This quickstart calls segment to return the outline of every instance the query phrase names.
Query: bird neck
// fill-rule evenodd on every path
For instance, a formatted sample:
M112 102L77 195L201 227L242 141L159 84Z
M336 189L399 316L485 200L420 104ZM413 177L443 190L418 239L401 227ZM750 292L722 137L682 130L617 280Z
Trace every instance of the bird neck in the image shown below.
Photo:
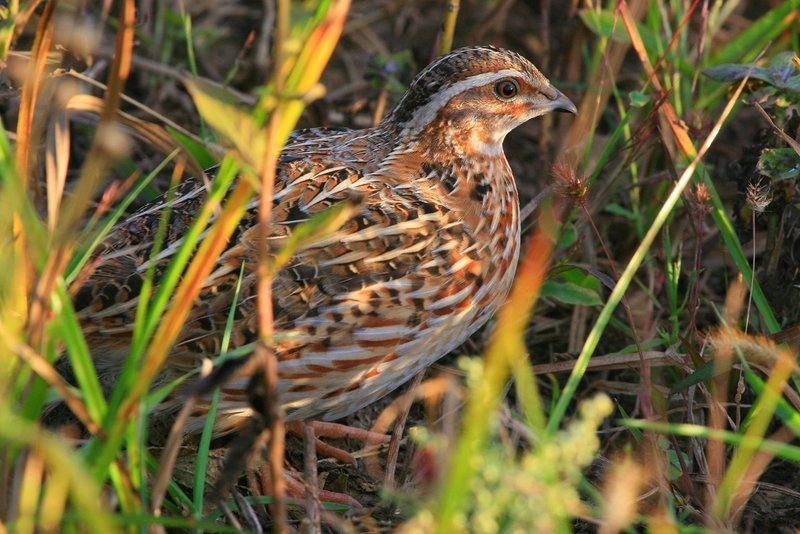
M513 279L519 254L521 227L518 194L513 175L502 148L502 139L495 146L478 132L462 132L443 123L429 125L423 132L403 137L401 128L386 136L395 140L391 153L384 161L383 175L405 186L412 186L431 202L440 204L447 208L449 224L458 221L466 226L479 244L474 252L481 258L491 258L486 277L486 285L500 302L504 299ZM482 146L476 141L483 141L486 146Z
M388 174L396 176L411 176L421 189L429 191L451 210L461 212L461 216L474 230L500 232L513 238L519 234L519 204L517 190L513 175L502 148L505 133L493 135L479 123L470 128L456 127L453 122L446 120L437 120L428 124L423 130L412 135L405 135L408 131L389 120L383 123L377 129L387 132L386 138L394 138L393 157L386 158L385 163L394 170ZM420 162L412 168L407 167L409 162Z
M481 204L491 209L497 201L516 200L516 188L511 170L504 154L502 144L505 135L493 137L486 129L477 124L472 128L461 128L445 121L438 121L428 125L425 130L405 143L407 149L419 154L422 163L420 175L423 179L438 182L446 195L452 199Z
M456 140L449 148L431 147L421 150L420 189L434 190L439 199L451 212L451 220L458 220L468 228L479 244L475 250L478 257L488 259L490 264L485 276L487 290L494 296L485 298L498 300L492 304L493 308L504 300L513 280L519 255L521 227L518 194L514 177L502 149L496 152L462 152Z

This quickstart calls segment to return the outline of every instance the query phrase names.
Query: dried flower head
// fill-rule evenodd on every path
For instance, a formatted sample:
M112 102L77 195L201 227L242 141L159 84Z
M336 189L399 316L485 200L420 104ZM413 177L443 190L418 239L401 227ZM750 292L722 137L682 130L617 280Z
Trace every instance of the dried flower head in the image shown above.
M749 183L746 189L746 201L749 207L756 213L763 213L771 202L773 197L770 184L760 179Z
M711 194L707 186L703 183L697 183L694 188L694 199L698 205L705 207L706 209L710 209L710 206L712 198Z
M588 195L589 189L587 177L579 173L575 166L563 160L560 160L554 164L551 171L555 179L554 188L557 193L572 200L580 207L584 207L588 199Z
M758 365L771 370L781 358L794 360L789 352L779 347L773 340L761 335L749 335L737 329L720 327L708 334L707 340L716 358L724 358L728 359L740 354L750 363Z
M687 194L687 202L693 213L702 220L711 212L712 206L712 198L711 193L708 188L704 183L698 183Z

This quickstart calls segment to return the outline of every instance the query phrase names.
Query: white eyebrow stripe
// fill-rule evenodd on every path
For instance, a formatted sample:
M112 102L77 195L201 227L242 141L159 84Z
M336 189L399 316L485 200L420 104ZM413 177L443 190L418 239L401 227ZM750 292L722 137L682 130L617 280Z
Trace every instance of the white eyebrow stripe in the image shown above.
M471 76L454 84L442 91L432 100L417 110L411 120L406 123L401 136L413 135L419 132L428 124L435 119L436 115L443 105L456 95L473 88L485 85L503 78L512 77L523 78L528 84L533 84L525 72L514 69L504 69L500 71L483 73Z

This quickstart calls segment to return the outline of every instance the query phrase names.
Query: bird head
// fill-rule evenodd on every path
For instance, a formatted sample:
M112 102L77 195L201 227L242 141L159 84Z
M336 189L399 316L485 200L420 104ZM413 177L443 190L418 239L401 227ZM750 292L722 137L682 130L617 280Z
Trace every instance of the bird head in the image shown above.
M576 112L576 106L562 93L530 62L515 52L489 46L479 46L458 49L437 59L417 76L397 105L385 120L397 125L403 134L413 136L429 128L455 133L471 139L475 149L484 152L501 152L503 139L513 129L531 119L552 111Z

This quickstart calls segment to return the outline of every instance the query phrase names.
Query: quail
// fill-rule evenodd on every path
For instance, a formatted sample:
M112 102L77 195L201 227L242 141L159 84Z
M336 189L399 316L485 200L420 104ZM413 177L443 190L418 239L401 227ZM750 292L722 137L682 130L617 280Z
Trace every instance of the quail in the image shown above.
M274 277L272 291L280 399L288 421L339 419L387 395L466 340L503 304L513 280L520 249L520 211L516 185L502 147L505 136L513 129L531 119L552 111L576 112L575 106L520 54L488 45L458 49L432 62L415 79L394 108L375 127L358 130L316 128L294 132L278 160L268 239L258 239L255 201L242 220L202 288L196 304L165 364L160 379L165 382L196 368L203 358L217 356L230 308L235 305L231 346L239 347L257 340L256 265L260 246L273 255L301 222L339 202L360 198L356 215L334 232L305 243ZM75 305L96 367L107 376L117 375L128 353L140 289L148 267L154 262L156 285L204 200L206 190L202 181L191 179L181 184L170 202L171 214L162 250L155 256L151 252L166 198L153 201L113 229L94 256L95 269L76 292ZM222 385L215 430L218 435L236 430L249 415L245 376L237 376ZM189 431L202 429L204 402L187 426ZM232 301L241 275L238 302Z

